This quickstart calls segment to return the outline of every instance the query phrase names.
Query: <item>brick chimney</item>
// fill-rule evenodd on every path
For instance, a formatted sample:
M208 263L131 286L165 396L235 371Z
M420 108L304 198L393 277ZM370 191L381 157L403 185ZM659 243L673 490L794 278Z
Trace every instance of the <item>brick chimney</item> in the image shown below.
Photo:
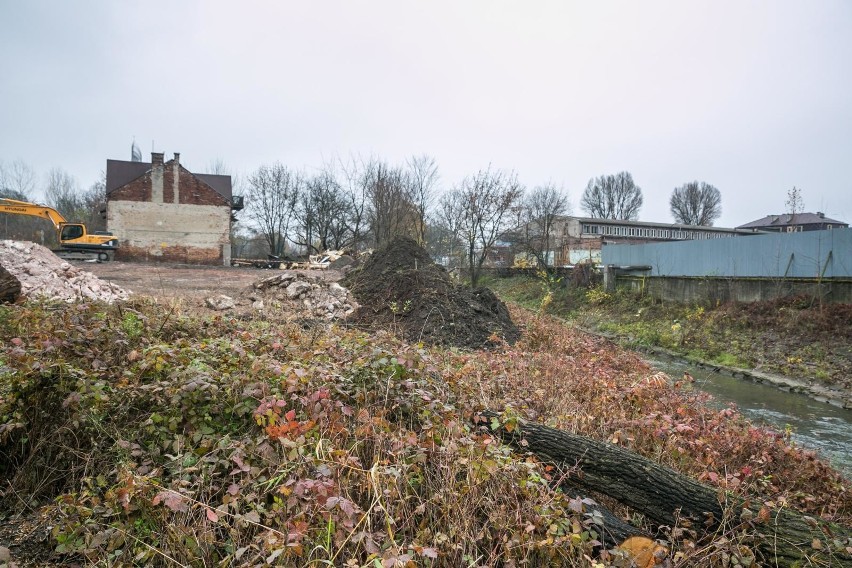
M158 153L152 152L151 157L152 162L151 177L151 201L154 203L163 203L163 188L164 166L164 153Z
M179 191L180 169L180 163L179 161L180 155L179 151L174 153L173 168L173 202L178 205L179 201Z

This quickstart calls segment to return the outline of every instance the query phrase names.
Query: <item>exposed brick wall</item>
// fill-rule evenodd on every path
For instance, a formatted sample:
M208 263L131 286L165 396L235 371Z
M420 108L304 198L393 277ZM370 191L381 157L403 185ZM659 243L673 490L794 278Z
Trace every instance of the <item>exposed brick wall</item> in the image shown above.
M216 265L223 265L223 259L221 246L218 250L211 248L206 248L183 246L170 246L153 249L146 247L138 247L123 243L116 252L115 259L123 261L159 262L169 262L191 264Z
M147 202L151 201L151 177L150 172L112 192L107 197L108 201L118 200L125 201L132 201Z
M208 185L196 177L182 166L180 166L179 183L179 203L190 205L209 205L230 207L230 203L222 196ZM173 161L168 161L165 166L164 183L164 202L174 202L174 184Z
M190 205L212 205L230 207L230 203L211 187L196 177L183 166L179 166L179 203ZM108 195L108 200L125 201L151 201L151 173L149 172L130 183L115 190ZM163 201L167 203L174 203L174 160L171 160L164 165L163 182Z
M163 194L163 202L168 203L174 203L174 178L172 166L166 166L164 173Z

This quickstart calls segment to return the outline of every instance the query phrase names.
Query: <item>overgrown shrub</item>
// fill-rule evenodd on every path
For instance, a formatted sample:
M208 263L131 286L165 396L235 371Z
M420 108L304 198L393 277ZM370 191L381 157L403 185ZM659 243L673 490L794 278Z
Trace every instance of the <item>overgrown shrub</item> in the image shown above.
M675 388L631 354L544 317L512 309L525 331L521 342L489 352L459 352L404 343L385 333L368 335L344 329L226 318L188 319L173 309L138 301L128 306L12 306L0 323L7 334L0 350L0 459L4 510L24 513L39 506L52 527L50 546L58 560L117 565L233 565L252 564L375 566L414 565L594 566L596 561L616 565L616 557L602 550L590 525L594 506L555 489L557 472L502 445L470 422L477 409L491 408L622 445L697 478L763 501L786 502L811 514L847 523L852 519L849 488L842 478L812 455L790 446L784 436L753 427L732 410L710 410L699 396ZM711 565L709 549L697 545L689 531L670 532L672 551L695 565ZM743 555L735 542L718 540L712 554Z

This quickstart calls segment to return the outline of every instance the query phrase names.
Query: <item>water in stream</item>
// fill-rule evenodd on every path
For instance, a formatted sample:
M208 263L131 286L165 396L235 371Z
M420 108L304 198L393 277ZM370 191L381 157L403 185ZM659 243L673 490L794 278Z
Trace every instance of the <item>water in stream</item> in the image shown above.
M788 425L792 430L792 438L799 446L815 449L836 468L844 473L847 479L852 479L852 410L839 408L825 403L818 402L804 395L784 392L772 386L760 384L679 362L652 360L651 365L677 379L687 370L695 379L694 387L712 394L719 406L724 406L733 401L741 413L756 423L769 425L783 432Z

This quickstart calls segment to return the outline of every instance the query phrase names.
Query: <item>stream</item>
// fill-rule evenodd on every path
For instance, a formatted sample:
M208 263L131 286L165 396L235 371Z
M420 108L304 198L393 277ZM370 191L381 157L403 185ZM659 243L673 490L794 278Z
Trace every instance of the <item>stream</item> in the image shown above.
M852 479L852 411L816 401L804 395L785 392L769 385L761 384L700 368L682 362L651 359L648 363L678 380L686 370L695 378L694 387L714 396L716 406L724 407L733 401L742 414L757 424L765 424L783 432L788 425L792 430L792 440L800 446L815 450L834 467L843 473L847 479Z

